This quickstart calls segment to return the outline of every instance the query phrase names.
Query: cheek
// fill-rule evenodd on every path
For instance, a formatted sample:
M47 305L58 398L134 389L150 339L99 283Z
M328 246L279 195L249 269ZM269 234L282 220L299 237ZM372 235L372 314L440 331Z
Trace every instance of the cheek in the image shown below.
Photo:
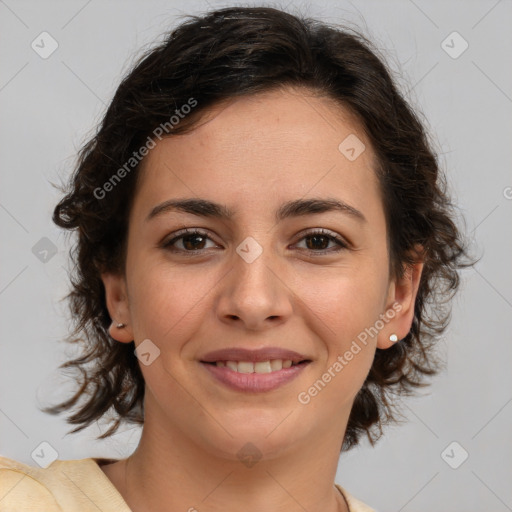
M330 275L323 271L314 276L310 273L301 286L301 298L306 306L305 310L314 313L307 315L311 324L307 327L322 339L324 355L315 377L321 381L311 393L316 393L325 386L326 392L322 391L323 399L328 401L332 400L350 403L361 387L369 371L373 361L377 339L373 328L383 312L382 308L387 282L387 276L378 265L374 267L367 265L364 272L352 267L332 269ZM312 287L313 282L318 286Z
M311 294L307 305L312 308L314 314L310 316L312 324L308 328L315 331L315 335L321 336L322 347L321 358L314 374L308 383L309 387L302 389L298 397L301 403L309 402L306 411L330 418L337 411L343 414L350 408L356 395L364 383L372 364L375 352L376 340L364 330L373 325L380 312L378 306L380 299L372 287L364 288L355 279L331 279L322 294Z
M208 299L208 295L214 288L219 281L214 272L201 271L196 267L176 266L166 262L159 262L155 264L147 263L135 267L132 275L131 312L134 319L135 339L149 338L160 347L169 346L169 341L176 340L186 340L191 336L193 327L201 324L205 314L203 310Z
M330 269L330 273L324 270L316 275L310 272L304 279L300 285L300 297L307 307L324 326L334 348L343 349L346 343L357 336L360 332L374 324L382 310L386 287L385 277L375 272L359 272L351 266L344 269Z

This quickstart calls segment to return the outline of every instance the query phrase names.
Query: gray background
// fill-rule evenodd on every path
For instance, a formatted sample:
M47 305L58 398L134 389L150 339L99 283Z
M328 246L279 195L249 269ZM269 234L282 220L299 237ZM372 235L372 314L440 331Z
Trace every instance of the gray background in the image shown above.
M512 297L511 176L512 108L512 1L368 1L350 2L338 1L301 3L292 8L324 20L350 24L370 36L386 55L402 88L415 106L421 109L435 138L442 165L447 169L453 197L465 216L475 252L485 255L474 269L462 272L462 289L454 304L452 322L440 346L446 360L446 369L420 397L405 401L406 424L386 429L385 435L373 449L366 443L342 456L336 480L359 498L382 511L512 511L512 443L510 438L512 414L511 329ZM1 231L0 304L0 454L35 466L30 454L44 440L52 445L62 460L94 456L127 457L138 443L140 429L127 427L106 442L93 440L102 430L101 424L80 434L65 436L70 427L63 418L40 413L36 404L56 400L72 390L72 385L56 368L73 354L62 340L67 332L67 306L61 300L67 289L66 269L69 240L51 223L51 213L61 194L49 184L58 182L69 174L78 149L92 132L121 78L142 49L179 21L177 17L231 4L191 2L185 11L179 2L22 1L0 0L0 105L2 122L0 126L0 227ZM455 30L470 44L467 50L455 59L446 53L441 44ZM58 42L58 49L45 60L30 45L45 30ZM462 39L447 39L453 53L461 50ZM464 450L470 455L457 469L451 468L463 460ZM271 4L286 7L285 1Z

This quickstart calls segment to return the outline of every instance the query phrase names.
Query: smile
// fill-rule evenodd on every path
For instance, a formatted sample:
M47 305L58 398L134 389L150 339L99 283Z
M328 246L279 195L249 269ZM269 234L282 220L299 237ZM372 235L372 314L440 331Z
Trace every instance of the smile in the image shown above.
M290 368L294 363L290 360L275 359L271 360L254 362L248 361L218 361L214 363L218 367L226 367L235 372L247 374L254 373L262 374L275 372L283 369Z
M298 377L307 367L311 363L310 359L294 363L289 360L271 360L254 362L242 361L226 361L206 362L202 361L200 364L208 373L213 382L228 388L233 391L248 393L260 393L272 391L283 386Z

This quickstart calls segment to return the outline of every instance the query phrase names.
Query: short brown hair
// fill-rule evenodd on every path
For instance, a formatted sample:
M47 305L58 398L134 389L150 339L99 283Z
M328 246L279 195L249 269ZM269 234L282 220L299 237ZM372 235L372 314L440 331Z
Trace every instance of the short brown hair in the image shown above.
M83 378L74 397L44 411L56 414L75 406L84 394L89 398L67 421L80 426L71 432L79 431L112 410L116 413L115 424L98 438L110 437L123 421L143 424L144 379L134 352L134 343L123 344L112 339L107 330L112 321L107 310L101 273L107 271L124 272L128 218L135 191L138 165L109 190L108 201L98 197L98 192L156 129L169 120L176 110L194 98L198 105L174 127L169 135L191 131L203 112L221 101L288 85L306 87L332 99L356 115L372 145L378 164L375 170L380 182L386 217L391 276L400 276L415 259L413 248L419 243L424 249L424 266L416 299L412 327L406 337L386 350L377 349L370 371L353 404L343 444L345 450L356 444L364 432L372 443L380 436L382 424L397 418L393 397L410 392L439 369L433 346L448 324L450 313L449 302L459 285L458 270L473 263L463 261L468 249L455 223L454 207L447 194L447 186L423 124L396 87L383 60L365 37L350 30L265 7L239 7L216 10L201 16L193 16L169 33L164 42L146 52L121 82L94 137L81 149L76 168L63 198L54 209L53 221L60 227L77 231L77 240L71 255L73 260L72 289L68 296L76 328L67 340L80 345L83 355L60 366L80 371Z

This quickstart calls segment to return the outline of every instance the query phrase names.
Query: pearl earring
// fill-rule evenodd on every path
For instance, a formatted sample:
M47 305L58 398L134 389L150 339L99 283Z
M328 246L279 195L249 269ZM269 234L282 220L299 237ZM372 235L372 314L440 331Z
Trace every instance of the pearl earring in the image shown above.
M392 334L389 336L389 340L392 342L397 342L398 340L398 338L396 334Z
M117 326L116 327L120 329L125 327L127 325L123 323L119 323L115 325Z

